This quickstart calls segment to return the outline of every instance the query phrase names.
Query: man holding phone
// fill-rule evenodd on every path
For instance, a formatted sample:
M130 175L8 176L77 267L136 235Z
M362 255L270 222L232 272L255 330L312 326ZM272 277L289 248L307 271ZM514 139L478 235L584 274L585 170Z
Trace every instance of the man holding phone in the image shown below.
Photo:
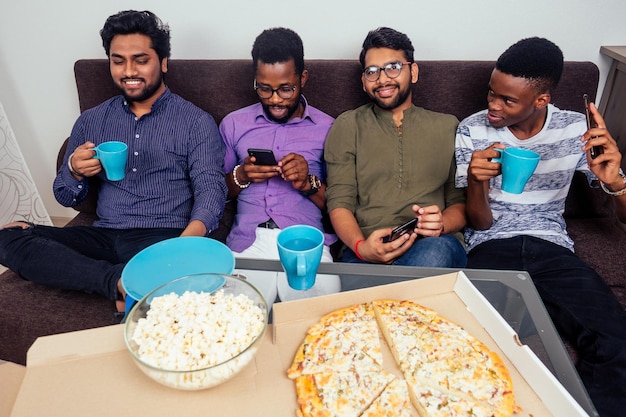
M227 148L224 164L229 199L237 198L237 212L232 229L227 239L228 246L240 257L278 259L276 237L280 230L293 225L310 225L323 231L321 211L326 209L323 147L326 135L333 122L333 118L308 104L301 92L309 76L304 66L304 55L302 41L294 31L284 28L274 28L263 31L256 39L252 51L254 74L252 85L259 98L259 103L235 111L226 116L220 124L220 131ZM326 233L322 262L332 262L329 246L337 240L335 235ZM339 277L319 279L317 285L327 285L331 292L340 291Z
M418 67L413 58L414 49L407 35L390 28L379 28L368 33L361 52L360 61L363 68L361 79L364 90L373 102L344 113L337 118L326 140L325 156L328 166L328 207L333 227L346 247L342 260L348 262L388 263L399 265L440 267L464 267L466 258L460 231L465 226L464 191L455 188L454 134L458 121L454 116L429 111L413 105L411 85L418 81ZM418 222L392 242L390 236L393 228L412 219Z
M622 416L626 407L626 314L609 288L598 274L575 254L573 242L566 230L563 216L566 196L575 171L584 172L590 182L599 180L601 187L612 197L618 219L626 223L626 178L620 170L621 156L615 141L606 129L604 121L593 104L588 106L596 126L588 129L584 114L561 110L551 104L551 92L559 82L563 67L563 55L558 46L544 38L526 38L516 43L500 56L491 75L487 97L488 108L469 117L460 123L456 138L457 186L467 188L467 208L469 224L465 234L468 251L468 268L528 271L550 315L559 331L575 348L580 359L577 366L581 378L601 416ZM492 160L500 155L494 148L502 148L515 145L541 153L539 165L521 194L511 194L501 190L501 164ZM589 153L593 147L598 147L595 158Z

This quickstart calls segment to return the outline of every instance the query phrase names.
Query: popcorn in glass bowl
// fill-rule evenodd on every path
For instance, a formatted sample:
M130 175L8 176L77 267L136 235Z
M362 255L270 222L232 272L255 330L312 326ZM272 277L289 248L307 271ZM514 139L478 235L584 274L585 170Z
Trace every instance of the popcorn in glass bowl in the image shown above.
M134 306L125 321L125 342L135 362L144 373L161 384L181 390L197 390L209 388L220 384L231 378L247 365L254 358L268 321L268 310L264 297L254 286L245 280L235 276L208 273L191 275L172 280L149 293Z

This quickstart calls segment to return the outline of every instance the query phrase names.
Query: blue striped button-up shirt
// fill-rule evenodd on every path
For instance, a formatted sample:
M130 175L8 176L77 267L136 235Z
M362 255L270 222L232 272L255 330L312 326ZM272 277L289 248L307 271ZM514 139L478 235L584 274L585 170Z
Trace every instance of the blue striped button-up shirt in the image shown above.
M103 142L113 140L125 142L129 150L125 178L120 181L108 181L103 171L97 175L100 180L97 209L98 218L94 226L119 229L140 228L185 228L191 220L200 220L206 225L207 232L215 228L223 213L227 191L223 173L224 145L214 119L209 114L167 89L153 105L150 113L138 118L130 110L123 96L117 96L82 114L73 127L64 161L54 181L54 194L59 203L65 206L76 206L84 200L90 185L89 179L76 180L68 170L67 159L77 146L89 141L97 145Z

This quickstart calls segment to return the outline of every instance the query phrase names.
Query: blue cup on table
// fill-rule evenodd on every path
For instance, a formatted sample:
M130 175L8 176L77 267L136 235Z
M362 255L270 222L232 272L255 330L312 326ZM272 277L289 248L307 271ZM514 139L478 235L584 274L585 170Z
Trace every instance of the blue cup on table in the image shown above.
M99 159L104 169L107 179L111 181L118 181L123 179L125 175L126 164L128 156L128 147L125 143L117 141L107 141L109 142L104 142L94 148L89 148L97 153L92 158Z
M324 236L322 232L314 227L306 225L296 225L285 228L281 231L277 238L277 243L280 260L286 275L289 286L294 289L299 290L306 290L311 288L315 283L317 271L322 257L324 241Z
M492 159L492 161L501 163L502 167L502 190L514 194L521 194L526 184L535 171L540 159L540 155L533 151L521 148L510 147L505 149L493 148L500 153L501 157Z

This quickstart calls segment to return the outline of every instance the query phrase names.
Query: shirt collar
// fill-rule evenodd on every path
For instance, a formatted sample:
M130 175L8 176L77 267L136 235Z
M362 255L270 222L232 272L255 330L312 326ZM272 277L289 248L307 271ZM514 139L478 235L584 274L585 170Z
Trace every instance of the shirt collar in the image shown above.
M169 98L172 94L167 85L164 91L157 99L152 105L151 110L148 114L156 112L163 107ZM128 101L122 96L122 104L126 110L132 113L129 107Z

